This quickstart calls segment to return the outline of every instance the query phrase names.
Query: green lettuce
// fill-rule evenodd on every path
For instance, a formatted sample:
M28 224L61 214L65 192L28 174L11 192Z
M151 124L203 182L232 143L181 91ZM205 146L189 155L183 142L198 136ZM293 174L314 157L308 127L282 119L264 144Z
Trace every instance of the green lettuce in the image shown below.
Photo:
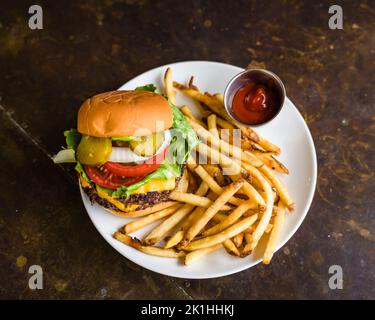
M156 87L154 84L147 84L143 86L139 86L135 88L135 90L146 91L148 91L155 92L157 88Z
M76 150L81 140L81 134L75 129L71 129L64 132L64 135L66 139L66 143L68 148L71 149Z
M81 140L82 136L76 129L71 129L64 132L64 136L66 137L66 142L68 149L73 149L75 152ZM89 181L90 184L91 180L87 175L84 169L82 164L75 157L76 163L75 169L88 183Z

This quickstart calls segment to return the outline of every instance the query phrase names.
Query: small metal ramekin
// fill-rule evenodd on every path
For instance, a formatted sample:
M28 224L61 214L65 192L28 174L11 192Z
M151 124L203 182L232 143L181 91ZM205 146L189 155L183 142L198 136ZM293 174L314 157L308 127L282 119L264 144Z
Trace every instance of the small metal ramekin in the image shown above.
M238 74L232 78L226 87L224 94L224 102L225 108L230 117L239 123L245 126L249 126L253 127L262 125L271 121L279 114L284 105L286 94L285 86L281 80L277 75L270 71L263 69L247 69ZM234 96L238 90L249 82L253 82L257 84L261 84L269 86L270 80L276 89L280 99L280 105L277 113L273 117L266 121L260 124L250 125L241 121L233 114L232 107L232 103Z

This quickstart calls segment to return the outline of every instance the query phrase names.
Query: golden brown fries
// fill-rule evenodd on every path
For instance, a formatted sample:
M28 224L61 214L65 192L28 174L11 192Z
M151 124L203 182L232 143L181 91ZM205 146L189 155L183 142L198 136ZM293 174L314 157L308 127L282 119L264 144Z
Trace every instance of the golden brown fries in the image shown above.
M208 173L203 167L199 165L199 166L196 167L195 171L201 178L204 182L206 182L209 187L215 194L219 195L223 193L223 189ZM238 206L242 204L243 202L244 201L238 198L233 197L231 198L230 198L228 202L234 205Z
M229 214L226 219L207 230L202 233L203 236L208 236L219 232L225 229L233 224L248 210L252 208L254 208L253 204L249 202L244 202Z
M279 196L289 210L293 210L294 206L294 202L290 195L288 191L279 179L274 173L271 169L266 166L263 166L259 169L272 184L275 188L276 189Z
M190 252L187 254L186 255L184 259L184 263L185 265L189 265L200 258L206 255L215 251L216 251L223 247L222 246L221 244L218 244L211 247L203 249Z
M183 243L185 244L191 241L205 226L212 218L218 211L222 210L222 208L235 193L241 188L243 184L243 180L239 180L234 182L226 188L223 192L215 201L193 224L187 231L184 237Z
M271 169L284 174L289 174L289 171L287 167L278 160L271 154L263 153L261 153L256 156L265 163Z
M180 208L172 215L170 216L148 234L144 241L147 244L152 245L160 241L166 234L169 231L173 228L187 216L194 208L194 206L190 204L185 204ZM208 185L203 182L197 190L196 195L201 196L205 195L208 190Z
M211 200L205 197L196 195L197 194L186 193L175 191L173 191L170 195L170 199L177 201L182 202L193 205L194 206L198 206L207 208L212 204ZM221 208L221 210L230 210L233 208L224 204Z
M216 137L219 138L219 133L217 128L216 119L216 115L214 114L210 114L212 115L208 116L207 121L208 129L211 134ZM204 127L203 125L202 127Z
M181 106L180 109L184 115L190 119L191 121L195 122L201 126L205 128L207 128L207 127L204 123L194 116L189 107L187 106Z
M164 78L165 91L166 95L170 101L174 104L175 104L175 91L173 87L172 72L170 68L168 67L165 73Z
M225 241L225 240L230 238L245 230L253 224L257 219L257 213L255 215L245 218L228 228L217 234L197 240L191 242L185 246L181 247L185 250L190 251L206 248Z
M240 148L234 145L231 145L227 142L222 140L216 136L215 136L208 131L206 129L190 119L188 119L190 124L201 138L211 144L211 146L215 146L219 150L227 150L229 154L241 161L246 162L254 166L258 167L263 165L263 162L255 156L249 152L245 152Z
M182 192L187 192L187 191L189 187L189 174L187 170L184 170L184 172L175 190Z
M134 248L147 254L156 256L172 258L177 258L185 256L185 252L172 249L165 249L160 247L152 246L146 246L142 245L140 241L136 239L131 238L131 237L120 232L115 232L114 234L114 238Z
M264 255L263 259L263 263L268 264L269 264L276 249L278 239L280 235L282 226L284 222L286 209L284 204L281 202L279 202L278 209L271 232L269 238Z
M289 174L289 169L275 157L282 152L280 148L261 136L253 129L235 122L226 112L222 94L202 93L193 83L193 77L191 77L187 87L172 80L172 70L168 67L164 75L165 94L171 102L176 105L176 89L194 100L195 110L186 105L179 107L187 121L201 140L186 162L186 168L175 190L169 193L169 200L172 206L127 223L120 231L113 233L116 239L133 248L148 254L162 257L181 258L184 264L188 265L221 248L234 257L245 257L253 252L258 246L260 239L267 241L262 263L269 264L276 249L285 219L286 210L292 211L295 203L277 174ZM127 235L145 227L156 221L160 222L141 241ZM159 247L154 245L160 243Z
M240 252L236 246L231 239L228 239L224 241L223 244L224 247L229 254L236 256L240 256Z
M143 228L148 225L154 222L170 215L176 211L178 209L182 207L182 204L177 204L173 206L151 214L141 218L128 223L124 227L124 233L129 234Z
M181 230L179 231L178 231L172 236L167 240L164 246L165 249L171 248L178 244L183 238L184 232L185 231Z
M237 246L235 247L240 248L242 245L244 237L244 233L242 232L233 237L233 243Z

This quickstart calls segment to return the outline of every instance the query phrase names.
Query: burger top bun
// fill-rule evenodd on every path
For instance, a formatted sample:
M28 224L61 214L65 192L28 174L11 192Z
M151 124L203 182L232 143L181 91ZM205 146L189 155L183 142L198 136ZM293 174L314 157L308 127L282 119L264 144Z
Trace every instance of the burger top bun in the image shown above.
M153 133L167 130L172 126L173 118L172 111L166 99L160 95L149 91L113 91L102 93L94 96L86 100L79 109L77 131L83 134L98 137L138 136L149 135Z

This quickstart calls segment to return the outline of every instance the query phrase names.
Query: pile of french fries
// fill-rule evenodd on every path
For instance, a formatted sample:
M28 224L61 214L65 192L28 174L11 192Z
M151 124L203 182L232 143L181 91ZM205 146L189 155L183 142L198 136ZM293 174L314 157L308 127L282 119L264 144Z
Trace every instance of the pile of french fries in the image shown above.
M252 129L238 124L225 111L222 95L203 93L193 84L193 76L186 86L173 81L171 70L169 67L164 75L165 93L170 101L175 104L176 89L193 99L201 117L196 117L188 106L179 106L181 110L201 141L187 162L187 167L177 187L170 195L170 199L177 202L172 206L129 222L113 235L116 239L147 254L164 257L181 258L185 266L210 253L223 248L232 256L245 257L252 253L263 236L267 237L266 249L263 255L263 263L269 264L274 254L284 221L286 211L293 211L294 203L288 191L274 172L289 174L288 169L274 157L282 152L279 147L262 137ZM161 222L141 240L130 237L132 233L156 221Z

